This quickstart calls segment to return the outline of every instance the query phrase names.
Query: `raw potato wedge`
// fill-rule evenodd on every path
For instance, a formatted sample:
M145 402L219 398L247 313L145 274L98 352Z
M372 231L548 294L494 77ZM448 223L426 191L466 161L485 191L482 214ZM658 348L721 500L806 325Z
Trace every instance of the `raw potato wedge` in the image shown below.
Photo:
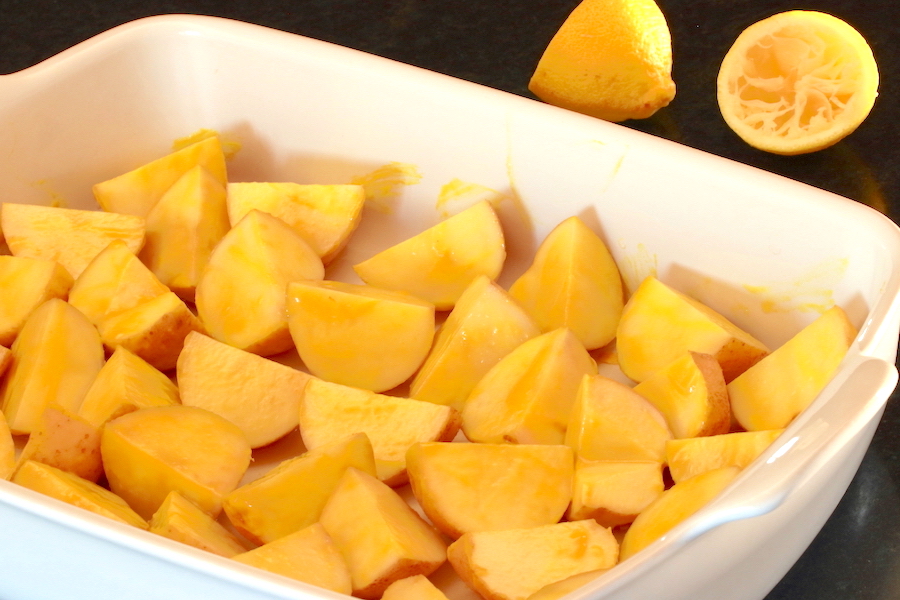
M42 414L52 403L70 411L77 411L86 393L104 364L104 349L96 329L79 311L61 299L51 299L40 306L30 315L12 347L12 363L0 387L2 398L2 410L13 434L27 434L37 427Z
M227 211L225 186L205 168L199 165L189 170L166 191L146 216L146 232L145 243L139 256L160 281L186 301L193 302L196 286L214 248L230 228Z
M105 211L145 217L166 191L186 172L198 165L204 166L223 186L227 181L226 163L221 142L217 136L210 136L186 147L156 159L133 170L93 186L93 193L100 206Z
M664 368L688 351L710 354L720 363L725 381L729 382L769 353L765 345L704 304L666 285L654 277L648 277L638 287L625 305L617 330L616 345L619 365L626 376L637 382L642 381L660 369Z
M532 528L466 533L448 547L448 558L454 569L467 585L487 600L523 600L547 585L580 573L610 568L616 564L619 550L618 543L610 530L599 525L591 519L546 525Z
M167 371L175 368L186 337L192 331L202 331L202 324L182 299L173 292L167 292L132 308L115 314L105 319L98 328L103 343L109 352L113 352L121 345L160 371Z
M296 281L287 285L287 306L289 331L299 356L312 374L328 381L378 392L390 390L407 381L420 366L431 348L435 333L435 309L432 304L406 293L335 281Z
M347 564L337 546L320 523L315 523L303 529L264 545L232 557L236 561L253 566L322 588L348 595L352 592L351 577Z
M731 411L726 386L720 365L712 355L693 352L687 352L667 366L648 377L632 389L649 401L663 414L675 438L687 438L728 433L731 426Z
M293 344L288 327L285 290L289 283L302 280L321 280L324 275L324 267L319 257L299 235L280 219L258 210L252 210L225 235L214 250L197 286L195 297L197 312L209 336L246 351L265 356L281 353L292 348Z
M674 527L699 510L729 485L740 472L740 467L730 466L708 471L677 483L662 494L636 518L625 534L621 544L620 560L626 560L658 539Z
M728 385L728 391L736 421L747 430L777 429L786 427L794 417L806 408L833 377L858 333L841 307L833 306L785 343Z
M383 395L369 391L312 378L307 384L299 413L299 425L302 438L307 448L315 449L343 438L349 433L362 432L368 436L373 448L378 478L393 488L407 483L407 450L417 442L448 441L455 437L459 429L459 415L453 408L406 398Z
M466 400L461 413L463 432L471 442L530 444L563 444L573 402L583 376L597 372L596 364L576 336L567 328L560 328L526 341L504 357L483 377Z
M97 327L108 317L124 311L171 291L139 259L135 253L122 240L114 240L91 261L73 284L68 297L69 302L83 313Z
M149 522L149 532L228 558L247 551L246 547L238 538L212 517L176 491L171 491Z
M663 415L651 403L629 387L617 381L598 374L584 377L571 413L570 421L565 438L565 443L573 448L577 456L586 460L633 461L655 461L663 464L665 457L665 443L673 437Z
M146 408L126 414L109 422L104 426L101 441L101 452L110 489L125 500L141 516L149 520L172 490L177 491L215 518L221 512L223 496L236 488L250 463L251 449L244 435L238 427L218 415L199 408L175 405L171 406Z
M758 457L785 430L778 429L774 430L744 431L694 438L669 440L666 445L666 460L670 475L675 483L679 482L709 470L729 466L746 467Z
M416 575L393 582L385 591L381 600L448 600L445 594L438 589L428 578L423 575Z
M32 431L18 458L18 465L22 465L26 461L31 460L52 466L74 474L95 484L103 476L103 468L100 450L101 433L99 428L93 425L64 408L51 404L44 411L37 425Z
M593 571L589 571L570 576L562 580L546 585L532 595L528 596L527 600L558 600L586 585L607 571L609 569L600 569Z
M327 265L344 247L359 224L365 200L365 190L361 185L345 184L324 185L287 182L232 182L227 185L227 207L231 225L235 224L253 208L274 215L292 227L311 247Z
M588 350L603 347L614 339L625 300L622 281L618 268L604 242L579 217L570 217L553 229L538 248L532 264L509 288L510 295L521 303L545 332L562 327L570 329Z
M10 347L32 311L51 298L66 300L73 283L73 279L67 270L61 266L58 262L40 259L11 256L0 256L0 287L3 291L0 301L0 346Z
M346 470L351 467L373 476L377 474L372 444L364 433L357 433L308 451L301 455L285 460L261 477L243 485L225 496L223 505L224 511L234 528L256 544L268 543L317 522L324 506Z
M12 255L55 261L62 265L73 278L77 278L92 259L114 240L123 240L132 252L137 253L144 243L145 223L143 218L130 215L35 205L4 203L0 215L0 226Z
M589 461L578 459L575 468L572 501L566 513L566 520L575 521L589 518L606 527L613 527L630 523L651 503L664 491L663 465L655 461Z
M499 276L506 258L504 234L495 211L489 202L481 201L471 207L408 239L377 254L353 267L361 279L369 284L380 288L405 291L431 302L439 310L451 310L467 287L479 276L484 276L493 281Z
M104 487L52 466L33 461L25 461L17 471L12 481L17 484L70 504L123 523L143 529L148 529L147 521L130 508L124 500Z
M465 291L438 331L433 346L423 364L410 383L410 395L416 399L451 406L460 411L466 399L483 376L502 358L525 341L540 334L539 327L517 302L504 290L484 275L475 279Z
M340 550L350 570L353 596L365 599L379 599L385 589L394 581L418 574L430 575L447 560L447 548L441 536L392 489L372 476L351 467L345 473L324 508L319 521Z
M407 452L407 465L412 491L427 517L445 535L455 539L467 532L534 527L559 522L571 500L574 458L570 447L562 445L483 444L438 442L416 444Z
M265 446L279 439L297 427L297 416L304 389L310 377L307 373L234 347L194 331L187 335L177 362L176 373L182 404L202 408L220 415L240 427L253 448Z
M129 412L143 408L178 404L180 400L178 388L169 377L124 347L119 345L115 350L100 371L88 390L78 410L78 415L94 426L99 428L108 421Z

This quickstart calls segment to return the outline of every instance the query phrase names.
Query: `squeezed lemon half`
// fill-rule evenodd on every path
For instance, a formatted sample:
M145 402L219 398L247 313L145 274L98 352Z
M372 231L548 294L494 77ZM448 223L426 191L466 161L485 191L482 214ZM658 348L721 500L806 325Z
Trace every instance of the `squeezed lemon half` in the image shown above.
M672 63L671 35L665 17L654 0L583 0L566 19L546 48L529 83L529 90L544 102L610 121L646 118L670 103L675 94L675 85L671 77Z
M750 145L772 153L791 155L812 152L832 145L855 130L868 115L876 99L879 79L877 66L871 48L860 33L841 19L822 12L795 10L777 14L752 25L742 32L724 58L718 75L717 94L720 110L729 127Z

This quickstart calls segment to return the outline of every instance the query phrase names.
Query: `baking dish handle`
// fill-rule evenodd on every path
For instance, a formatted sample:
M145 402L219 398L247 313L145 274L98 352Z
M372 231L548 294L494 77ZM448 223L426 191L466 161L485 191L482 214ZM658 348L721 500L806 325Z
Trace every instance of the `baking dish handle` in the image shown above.
M898 382L898 372L896 366L878 358L856 355L847 359L853 362L822 391L831 399L814 412L803 415L802 435L790 435L790 431L801 428L791 427L749 469L756 471L748 485L742 485L743 477L707 505L698 519L693 519L679 535L679 541L685 543L725 523L766 514L776 509L802 484L864 428L882 409Z

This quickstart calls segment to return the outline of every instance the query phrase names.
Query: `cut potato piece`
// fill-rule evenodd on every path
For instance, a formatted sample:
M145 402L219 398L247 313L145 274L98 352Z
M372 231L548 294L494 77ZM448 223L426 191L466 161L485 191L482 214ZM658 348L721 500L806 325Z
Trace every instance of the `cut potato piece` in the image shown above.
M39 306L48 300L55 298L66 300L73 283L73 278L65 268L57 262L48 260L13 256L0 256L0 287L3 291L0 301L0 346L9 347L14 341L29 315Z
M109 316L122 312L164 294L170 291L122 240L114 240L91 261L75 281L69 294L69 302L83 313L93 323L98 326Z
M431 347L435 332L435 310L432 304L405 293L335 281L296 281L287 286L287 304L289 331L300 358L313 375L332 382L379 392L390 390L408 380L423 362Z
M578 589L588 584L607 571L609 569L600 569L593 571L589 571L570 576L562 580L546 585L533 594L527 597L527 600L559 600Z
M484 275L475 279L466 290L439 330L431 350L410 384L410 395L415 398L438 404L448 405L461 410L466 399L483 376L502 358L525 341L540 334L537 324L508 293Z
M247 551L243 543L222 525L192 502L186 499L176 491L171 491L149 522L149 532L228 558Z
M12 347L12 363L2 382L2 410L13 434L27 434L37 427L41 416L47 407L54 404L70 411L76 411L104 363L104 349L96 329L79 311L61 299L51 299L38 307L29 317Z
M17 256L55 261L62 265L73 278L77 278L94 257L115 240L122 240L132 252L137 253L144 243L145 221L141 217L97 211L22 204L3 203L0 215L0 226L12 255Z
M438 310L451 310L470 283L482 275L494 281L501 272L506 256L504 235L496 214L489 201L481 201L469 208L416 235L352 267L364 282L377 287L409 292L434 304Z
M632 389L649 401L663 414L675 439L723 434L729 432L731 425L731 412L727 390L720 365L712 355L688 352L667 366L648 377Z
M201 165L189 170L167 190L146 216L146 232L145 243L139 255L141 259L160 280L171 290L187 301L193 302L196 286L214 248L230 228L226 205L226 193L224 185Z
M802 411L806 408L833 377L856 336L857 331L841 308L835 305L801 330L785 343L727 386L736 421L747 430L783 429Z
M531 528L467 533L448 547L448 559L463 581L486 600L524 600L545 586L580 573L610 568L616 564L618 555L618 543L610 530L599 525L591 519L553 524Z
M638 515L664 491L663 467L661 463L654 461L588 461L579 458L575 467L572 502L566 513L566 519L572 521L592 518L604 527L613 527L631 523Z
M677 483L706 471L727 466L746 467L753 461L782 433L784 429L736 432L712 436L671 440L666 443L667 464L673 481Z
M291 349L293 344L288 327L285 290L290 282L302 280L321 280L324 275L324 267L321 260L303 239L279 218L257 210L252 210L225 235L213 252L197 286L195 299L198 314L209 336L246 351L265 356L276 354Z
M341 439L350 433L364 432L372 444L379 479L391 486L403 485L407 482L406 463L407 450L417 442L448 441L455 437L459 428L459 414L452 408L406 398L382 395L369 391L311 378L307 385L299 413L299 425L302 438L307 448L314 449Z
M250 463L251 450L246 438L239 428L220 416L199 408L177 405L146 408L126 414L109 422L104 426L101 441L102 458L111 490L123 498L135 511L149 520L172 490L177 491L215 518L221 511L223 496L236 488Z
M769 352L765 345L704 304L677 291L653 277L647 277L626 303L618 328L616 341L619 364L624 374L635 381L640 382L690 351L713 355L721 366L725 380L729 382Z
M211 136L145 164L138 168L93 186L93 194L103 210L111 212L145 217L166 191L185 173L198 165L204 166L223 186L227 181L226 164L221 142L217 136Z
M0 412L0 479L8 480L12 475L16 467L16 450L15 441L10 430L6 419L2 412Z
M509 288L510 295L521 303L545 332L561 327L570 328L588 350L603 347L614 339L625 301L622 280L617 266L603 241L579 217L570 217L553 229L538 248L532 264Z
M100 450L101 433L99 428L89 423L84 419L61 407L52 404L45 409L36 426L32 431L18 458L18 466L29 460L49 465L74 474L95 484L103 474L103 468Z
M124 500L105 488L55 467L34 461L25 461L17 471L12 482L70 504L123 523L143 529L148 529L147 521L130 508Z
M108 317L99 325L99 333L106 348L111 352L121 346L127 349L161 371L167 371L175 368L178 356L182 350L185 337L192 331L202 331L202 326L199 320L181 298L173 292L168 292L131 308Z
M234 528L255 543L262 544L270 542L317 522L325 504L346 470L353 467L372 476L376 475L375 459L371 443L365 433L356 433L345 438L320 446L301 455L284 461L261 477L236 489L224 497L224 511Z
M94 426L99 428L109 420L141 408L179 404L179 389L169 377L124 347L118 346L100 371L88 390L78 410L78 415Z
M377 599L392 582L418 574L429 575L445 562L447 548L441 536L392 489L372 476L351 467L347 469L323 510L320 519L321 524L334 541L345 559L350 570L353 596L366 599Z
M573 407L565 439L565 443L573 448L577 456L586 460L627 461L648 461L665 462L665 442L672 438L672 434L662 414L647 400L626 385L601 375L584 376Z
M342 184L327 185L286 182L242 182L227 184L227 203L229 219L233 225L252 209L257 209L274 215L289 225L302 236L325 264L329 263L343 248L359 224L365 200L365 191L362 185Z
M387 588L382 596L381 600L448 600L446 595L437 588L428 578L423 575L415 575L394 582Z
M571 500L574 458L570 447L562 445L479 444L445 442L415 444L407 454L407 464L412 490L425 514L440 531L452 539L468 532L534 527L559 522Z
M572 406L583 376L597 372L596 364L576 336L569 329L561 328L528 340L501 359L478 383L466 401L461 414L463 431L471 442L538 444L563 444Z
M350 571L340 551L323 526L316 523L303 529L264 545L233 557L236 561L259 568L322 588L348 595L352 592Z
M620 560L626 560L664 535L674 527L698 511L728 486L740 472L740 468L732 466L711 470L677 483L662 494L636 518L627 531L622 541Z
M297 427L297 416L304 389L310 377L307 373L231 346L194 331L188 334L177 362L176 373L182 404L202 408L220 415L240 427L253 448L262 447L279 439Z

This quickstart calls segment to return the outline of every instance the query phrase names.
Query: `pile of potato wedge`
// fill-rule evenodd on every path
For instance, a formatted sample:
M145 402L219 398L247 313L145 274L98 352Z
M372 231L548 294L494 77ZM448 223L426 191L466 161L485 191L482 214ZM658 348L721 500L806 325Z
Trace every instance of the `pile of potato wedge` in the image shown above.
M840 306L831 307L778 348L770 348L715 311L652 275L630 292L603 240L577 216L565 219L541 242L529 267L505 289L498 282L507 260L503 225L493 202L484 198L356 264L357 281L329 280L327 267L353 239L373 197L371 178L341 185L228 181L227 156L232 147L213 132L200 130L165 155L93 187L100 211L6 203L0 207L0 229L9 252L0 256L0 477L123 523L306 583L361 598L391 600L448 598L431 577L445 562L471 590L487 600L555 599L634 555L719 493L780 434L832 378L857 333ZM301 437L303 449L261 474L248 475L255 456L292 435ZM602 376L600 364L616 364L625 378Z

